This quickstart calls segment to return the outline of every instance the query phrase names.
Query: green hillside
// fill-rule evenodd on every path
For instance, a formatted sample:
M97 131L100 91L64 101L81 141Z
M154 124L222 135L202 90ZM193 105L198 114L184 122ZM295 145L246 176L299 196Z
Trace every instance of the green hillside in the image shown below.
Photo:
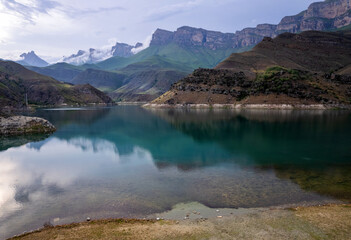
M74 85L60 82L50 77L31 71L20 65L14 62L8 61L0 61L0 105L1 109L5 108L16 109L22 108L25 104L26 95L29 104L38 105L51 106L69 104L73 104L106 103L112 103L112 100L102 92L87 84L83 85Z

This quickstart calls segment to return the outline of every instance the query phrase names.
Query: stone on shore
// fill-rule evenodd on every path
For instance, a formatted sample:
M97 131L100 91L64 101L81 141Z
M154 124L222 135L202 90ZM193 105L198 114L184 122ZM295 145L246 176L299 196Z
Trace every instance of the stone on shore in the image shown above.
M56 131L56 128L48 121L44 119L36 117L17 116L13 116L11 117L0 117L0 136L22 135L26 134L47 133L51 133Z

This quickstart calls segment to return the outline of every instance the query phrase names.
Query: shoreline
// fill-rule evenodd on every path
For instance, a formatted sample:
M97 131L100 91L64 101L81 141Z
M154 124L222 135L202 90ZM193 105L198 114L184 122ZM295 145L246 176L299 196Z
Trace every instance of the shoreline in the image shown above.
M337 109L344 110L351 110L351 105L336 105L314 104L176 104L172 105L168 104L160 104L148 103L141 106L145 108L174 109L182 108L185 109L256 109L279 110L333 110Z
M171 210L160 213L152 214L145 218L118 218L94 219L81 222L75 222L67 224L52 225L51 223L47 224L40 228L33 230L8 238L8 240L17 239L27 239L26 237L51 231L58 232L68 230L76 231L76 229L81 229L86 227L98 225L105 226L109 224L122 225L130 225L131 230L136 225L152 225L156 224L174 226L187 226L191 225L194 227L200 223L211 222L218 222L219 226L222 226L221 222L236 222L238 218L250 218L258 218L262 215L267 215L273 218L278 217L282 214L287 214L288 215L295 212L312 210L331 211L336 208L344 210L351 214L351 203L329 203L308 205L282 206L278 206L255 208L209 208L197 202L191 202L189 203L181 203L174 206ZM181 217L186 211L187 213L186 217ZM42 239L35 236L33 239ZM351 237L351 227L349 233ZM179 238L183 240L188 238Z

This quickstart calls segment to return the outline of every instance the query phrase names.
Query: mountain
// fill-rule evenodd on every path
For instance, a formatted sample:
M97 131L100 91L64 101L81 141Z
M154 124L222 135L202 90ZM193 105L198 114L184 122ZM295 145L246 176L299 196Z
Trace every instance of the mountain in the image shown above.
M154 33L149 47L142 51L128 58L124 58L117 56L98 63L96 65L99 69L112 70L118 70L135 63L146 60L151 57L156 56L160 56L166 60L173 61L193 69L200 67L213 67L234 52L240 52L251 48L238 49L234 49L230 42L229 36L234 35L225 33L210 31L198 28L194 28L185 26L179 28L174 32L158 29ZM202 43L203 36L208 36L206 42Z
M122 57L129 57L135 54L135 49L137 49L143 46L143 44L142 43L138 43L134 46L129 45L124 43L119 43L117 42L112 48L102 49L98 49L90 48L89 51L80 50L75 54L70 55L72 56L67 57L63 57L62 62L64 62L69 63L74 65L91 64L97 63L107 59L115 56Z
M155 30L149 47L135 54L132 54L139 45L133 46L117 43L108 54L101 54L101 56L114 56L103 61L92 64L85 64L72 71L72 67L66 65L61 67L62 73L58 73L52 68L45 70L47 74L63 81L72 82L73 78L85 70L84 78L94 86L100 87L98 76L103 78L104 85L101 89L108 92L115 99L126 101L133 101L137 99L149 99L153 96L157 97L163 91L163 87L170 84L198 68L212 68L228 57L233 53L238 53L249 50L261 41L265 37L273 38L283 32L295 33L307 30L317 30L334 31L339 28L344 30L351 27L349 5L348 0L327 0L327 1L311 4L307 10L295 16L284 17L279 24L261 24L254 28L246 28L235 33L224 33L186 26L178 28L175 32L159 29ZM92 71L85 71L89 68L102 71L115 72L126 76L124 80L124 86L114 90L115 81L108 85L105 76ZM96 51L91 49L91 53L79 52L72 59L76 62L94 63L98 57L92 58ZM173 67L165 69L164 62L172 63ZM157 85L150 84L164 81L162 89ZM165 74L165 70L173 70L169 74ZM145 94L150 90L154 95ZM40 69L30 69L43 73ZM128 69L137 69L134 73ZM80 76L80 83L85 82ZM84 56L85 61L78 60ZM89 77L89 73L94 75Z
M158 29L153 36L150 46L155 46L166 45L172 43L182 46L192 47L197 46L202 46L211 50L234 48L232 49L248 48L257 44L265 37L275 37L283 32L298 33L304 31L314 30L321 31L328 31L351 25L351 8L349 0L325 0L327 1L313 3L304 11L296 15L284 17L279 24L260 24L253 28L246 28L235 33L227 33L223 34L219 32L209 31L202 29L196 29L189 27L182 27L174 32Z
M14 62L6 61L0 61L0 105L2 110L9 109L17 109L25 107L25 99L27 98L29 104L45 106L55 106L68 104L71 105L87 104L94 103L102 104L113 103L110 98L100 91L88 84L76 86L60 82L52 78L33 72Z
M280 34L285 32L296 33L313 30L320 31L328 31L348 26L351 24L351 15L350 0L324 0L326 1L313 3L309 6L307 10L303 11L297 15L284 17L278 25L270 24L260 24L253 28L247 28L236 32L233 41L236 49L255 45L261 41L265 37L271 37L273 38Z
M287 68L294 69L298 69L303 71L320 72L328 73L333 72L347 74L351 73L345 70L351 62L351 31L342 32L325 32L309 31L298 34L284 33L274 39L267 37L251 51L238 54L233 54L221 63L217 65L216 69L230 69L236 71L241 71L250 76L255 77L255 74L261 72L270 67L278 65Z
M124 85L109 94L114 100L121 101L128 99L128 101L150 101L167 91L172 84L178 81L192 71L190 70L192 69L176 62L173 62L159 56L154 56L143 61L129 65L119 71L126 76Z
M48 63L36 55L34 51L32 51L30 52L21 54L20 56L22 59L22 60L16 62L18 63L25 66L26 66L45 67L49 65Z
M221 63L214 69L199 69L180 81L172 85L172 89L151 103L157 104L166 104L170 105L181 104L276 104L303 105L324 104L328 106L336 106L349 107L351 103L351 74L351 66L351 31L327 32L307 31L299 34L283 33L274 39L267 37L250 51L242 53L235 53Z
M115 46L112 47L112 56L126 57L130 57L130 56L134 55L135 51L134 53L133 49L137 49L142 47L143 45L143 44L138 42L135 46L133 46L123 43L119 43L117 42Z

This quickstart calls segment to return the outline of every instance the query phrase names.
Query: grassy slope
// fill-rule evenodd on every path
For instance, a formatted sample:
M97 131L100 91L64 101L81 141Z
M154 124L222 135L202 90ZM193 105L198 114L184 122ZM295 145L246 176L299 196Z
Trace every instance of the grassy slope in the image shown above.
M126 79L126 75L118 73L94 69L88 69L80 73L74 78L71 81L71 83L76 84L89 84L103 91L108 92L112 91L120 87L124 84L125 84Z
M269 67L276 66L281 66L286 68L317 72L334 72L351 63L351 31L335 32L324 32L308 31L298 34L283 33L274 39L266 39L257 45L250 51L242 53L235 53L216 66L217 69L230 69L234 71L242 71L254 77L257 72L263 71Z

